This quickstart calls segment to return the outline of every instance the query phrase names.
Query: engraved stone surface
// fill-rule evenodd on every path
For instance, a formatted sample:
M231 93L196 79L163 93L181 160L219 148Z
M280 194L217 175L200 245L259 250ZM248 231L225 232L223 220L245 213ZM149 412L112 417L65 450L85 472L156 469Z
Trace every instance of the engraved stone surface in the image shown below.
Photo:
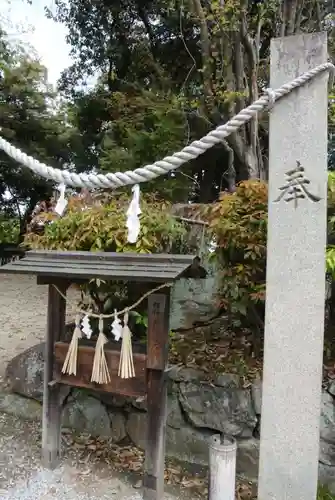
M281 192L279 196L273 202L278 202L283 199L287 202L294 201L294 207L297 208L299 199L305 199L307 198L313 202L317 202L321 200L321 198L312 194L308 189L307 185L309 185L310 181L305 175L305 168L301 164L297 159L297 166L293 169L290 170L285 173L286 181L284 185L278 188Z
M325 282L326 211L327 161L327 86L328 74L324 73L277 102L270 114L269 200L268 225L264 376L263 381L259 482L258 500L315 500L317 487L324 316ZM271 41L271 88L277 88L318 65L327 61L327 42L325 34L314 33L276 39ZM282 202L278 198L280 192L284 193Z

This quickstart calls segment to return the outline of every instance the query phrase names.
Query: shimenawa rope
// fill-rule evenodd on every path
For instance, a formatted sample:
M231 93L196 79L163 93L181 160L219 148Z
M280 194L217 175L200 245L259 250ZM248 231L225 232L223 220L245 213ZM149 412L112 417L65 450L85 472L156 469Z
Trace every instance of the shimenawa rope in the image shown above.
M102 174L77 174L73 172L53 168L27 155L4 139L0 136L0 148L12 158L27 167L35 173L56 183L74 187L99 188L116 188L148 181L175 170L187 162L196 158L231 134L235 132L243 125L255 117L261 111L268 107L272 107L275 102L311 80L317 75L326 71L334 71L335 66L329 62L318 66L277 89L265 89L265 95L243 110L226 123L219 126L201 139L193 142L178 152L154 163L131 171Z

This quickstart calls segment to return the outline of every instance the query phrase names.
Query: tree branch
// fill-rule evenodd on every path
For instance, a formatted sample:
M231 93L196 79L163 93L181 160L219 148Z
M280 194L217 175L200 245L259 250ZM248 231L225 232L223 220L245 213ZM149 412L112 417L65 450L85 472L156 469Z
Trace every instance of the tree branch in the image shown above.
M211 56L211 49L210 38L205 15L201 2L201 0L193 0L194 11L198 20L200 29L200 35L201 47L202 59L203 79L205 95L207 99L213 97L212 86L212 76L210 64Z

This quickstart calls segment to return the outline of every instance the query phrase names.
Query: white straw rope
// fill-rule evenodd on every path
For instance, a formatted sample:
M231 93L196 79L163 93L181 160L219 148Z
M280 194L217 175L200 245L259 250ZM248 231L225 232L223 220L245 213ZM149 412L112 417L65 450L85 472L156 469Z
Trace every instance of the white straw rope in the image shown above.
M226 137L235 132L243 125L253 119L261 111L270 106L270 108L274 105L275 101L283 97L311 80L316 76L326 71L334 71L335 67L330 63L324 63L275 90L267 89L262 97L240 112L225 124L219 126L201 139L193 142L178 152L154 163L131 171L104 174L78 174L64 170L56 169L30 157L4 139L0 137L0 148L13 159L25 166L35 173L45 178L67 186L87 188L115 188L149 181L176 169L191 160L196 158L215 145L223 141Z

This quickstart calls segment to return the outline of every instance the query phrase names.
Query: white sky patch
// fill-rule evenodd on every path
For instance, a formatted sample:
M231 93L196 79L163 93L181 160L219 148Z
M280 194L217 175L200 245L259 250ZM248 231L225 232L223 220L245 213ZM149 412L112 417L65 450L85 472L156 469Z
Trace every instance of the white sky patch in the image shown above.
M45 65L48 71L48 82L55 85L63 69L69 66L72 62L69 55L70 47L66 44L67 29L63 24L57 23L45 17L44 7L48 7L51 11L54 9L53 0L34 0L30 6L25 0L0 0L0 19L3 23L3 27L11 39L18 40L28 44L34 48L42 64Z

